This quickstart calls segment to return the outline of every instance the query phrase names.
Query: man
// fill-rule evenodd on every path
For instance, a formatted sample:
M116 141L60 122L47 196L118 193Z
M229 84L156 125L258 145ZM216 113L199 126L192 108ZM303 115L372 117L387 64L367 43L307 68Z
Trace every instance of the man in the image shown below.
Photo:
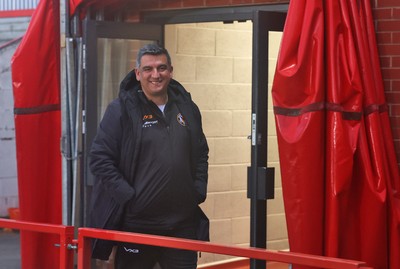
M91 226L101 228L192 239L208 240L208 220L198 205L206 199L208 172L208 146L202 128L200 111L182 85L172 79L173 69L168 51L157 45L149 44L139 50L135 70L130 72L121 83L119 97L109 105L100 124L90 152L90 168L95 178L92 195L91 212ZM138 268L142 269L151 268L157 263L163 268L180 268L189 269L197 267L197 252L143 245L119 243L99 240L94 241L92 258L107 260L114 244L118 244L114 263L116 269Z

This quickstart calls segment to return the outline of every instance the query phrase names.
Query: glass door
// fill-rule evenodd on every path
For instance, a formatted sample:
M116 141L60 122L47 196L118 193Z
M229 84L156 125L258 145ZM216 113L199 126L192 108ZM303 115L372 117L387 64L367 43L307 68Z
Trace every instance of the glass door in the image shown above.
M83 158L84 162L83 176L84 180L81 201L81 208L83 211L83 224L87 224L87 215L86 213L90 199L91 188L93 184L93 177L90 172L87 161L92 141L96 134L98 125L108 104L118 96L120 82L126 75L130 71L135 67L136 55L139 48L145 44L152 43L163 44L163 25L102 21L86 20L84 26L84 42L83 47L84 67L84 102L82 114L83 120Z

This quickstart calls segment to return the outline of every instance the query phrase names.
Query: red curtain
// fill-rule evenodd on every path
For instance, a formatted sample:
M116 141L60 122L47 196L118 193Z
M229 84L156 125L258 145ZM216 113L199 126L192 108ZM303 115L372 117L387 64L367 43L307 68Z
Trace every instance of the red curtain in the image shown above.
M12 78L14 98L15 122L19 199L21 219L27 221L56 224L61 224L62 220L61 193L61 163L60 148L61 126L60 99L60 61L59 2L54 0L42 0L38 4L26 33L15 53L12 60ZM59 267L59 249L53 245L60 241L58 236L42 233L21 231L21 261L23 269L51 269Z
M325 98L324 65L324 22L322 1L303 1L291 1L288 12L272 91L276 121L281 169L283 196L291 251L309 253L323 255L324 191L325 125L325 111L323 110Z
M284 200L287 219L289 242L291 251L365 261L375 269L400 268L400 245L399 228L400 220L399 179L397 161L395 156L380 70L370 5L368 0L356 1L299 1L290 1L289 10L272 90L278 138Z

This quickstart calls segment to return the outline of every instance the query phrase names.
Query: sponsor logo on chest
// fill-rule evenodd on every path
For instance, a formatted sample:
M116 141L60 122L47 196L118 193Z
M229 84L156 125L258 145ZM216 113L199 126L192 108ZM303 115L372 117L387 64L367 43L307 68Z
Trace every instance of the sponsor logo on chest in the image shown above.
M152 114L148 114L143 116L143 121L142 128L148 128L158 124L158 120L156 119L155 118Z
M156 125L159 124L159 120L155 118L155 116L151 114L148 114L144 115L142 120L143 120L142 128L148 128ZM187 122L183 115L180 113L178 113L176 117L177 122L182 126L186 127L187 126Z

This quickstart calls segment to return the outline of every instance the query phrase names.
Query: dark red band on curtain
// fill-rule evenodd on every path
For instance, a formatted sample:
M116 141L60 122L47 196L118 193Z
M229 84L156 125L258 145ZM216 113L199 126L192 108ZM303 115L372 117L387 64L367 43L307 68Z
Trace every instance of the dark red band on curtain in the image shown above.
M14 108L14 114L17 115L24 115L37 114L54 111L58 111L61 109L60 104L49 104L51 105L46 105L34 107L26 108Z
M301 108L289 108L274 106L274 113L279 115L292 116L292 117L299 116L306 113L324 110L325 106L324 103L320 102L316 103L314 103L303 107Z
M343 119L348 120L361 120L362 116L362 112L347 111L339 104L317 102L319 103L314 103L303 107L301 108L286 108L282 107L274 106L274 113L278 115L282 115L287 116L294 117L302 115L306 113L326 110L327 111L339 112L343 114L342 115Z
M388 105L386 104L377 105L379 104L372 104L374 105L370 105L365 108L364 109L364 115L368 115L375 112L381 113L386 112L388 112Z

